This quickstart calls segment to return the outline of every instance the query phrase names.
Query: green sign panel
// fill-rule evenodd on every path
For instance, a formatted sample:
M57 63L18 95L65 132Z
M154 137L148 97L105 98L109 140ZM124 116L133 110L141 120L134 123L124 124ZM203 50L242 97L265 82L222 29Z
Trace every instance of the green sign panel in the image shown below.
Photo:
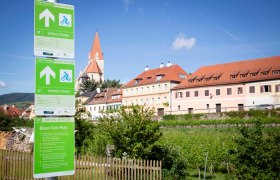
M34 121L34 174L34 178L41 178L59 176L69 175L73 175L75 171L74 158L75 154L74 145L74 117L56 117L58 118L50 117L48 118L36 117Z
M74 6L65 4L47 2L40 0L35 0L35 11L34 20L35 24L34 37L34 52L35 56L57 57L62 58L74 58Z
M66 115L71 116L75 114L75 98L74 75L74 61L70 60L63 60L47 58L36 58L35 71L35 83L36 81L35 89L35 116L49 116Z

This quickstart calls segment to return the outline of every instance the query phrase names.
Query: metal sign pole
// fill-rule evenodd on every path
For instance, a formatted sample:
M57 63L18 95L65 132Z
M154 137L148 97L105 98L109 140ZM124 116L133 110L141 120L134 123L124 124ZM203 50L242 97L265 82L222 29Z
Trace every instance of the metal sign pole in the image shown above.
M58 177L47 177L49 178L44 178L47 180L58 180ZM47 0L45 1L56 3L58 3L59 0Z

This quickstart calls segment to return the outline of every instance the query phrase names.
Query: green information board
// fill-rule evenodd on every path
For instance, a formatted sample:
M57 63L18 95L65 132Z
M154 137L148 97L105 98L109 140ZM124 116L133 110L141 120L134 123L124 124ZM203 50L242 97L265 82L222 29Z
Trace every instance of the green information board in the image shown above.
M36 58L35 71L35 116L51 116L64 115L71 116L75 114L75 96L74 73L74 61L70 60L63 60L47 58Z
M62 58L74 58L74 6L65 4L47 2L40 0L35 0L35 5L34 20L35 24L34 37L34 55L37 56L55 57Z
M73 175L75 171L74 156L75 156L74 143L74 132L75 126L73 117L50 117L48 118L36 117L34 121L34 174L34 178L41 178L59 176L69 175Z

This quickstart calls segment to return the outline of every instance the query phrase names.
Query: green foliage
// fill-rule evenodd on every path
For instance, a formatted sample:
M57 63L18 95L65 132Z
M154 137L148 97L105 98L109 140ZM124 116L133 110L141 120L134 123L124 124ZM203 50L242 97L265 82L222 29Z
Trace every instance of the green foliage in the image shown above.
M95 126L89 120L79 119L76 118L75 121L75 129L77 130L75 134L75 144L76 152L79 154L84 154L90 152L92 144L92 142L94 138L94 132Z
M163 175L164 179L170 179L174 180L185 179L187 166L186 162L182 157L180 153L177 148L177 147L166 145L162 145L158 144L154 146L148 158L152 160L160 160L162 161Z
M235 166L238 178L243 179L275 179L279 178L280 166L280 151L279 153L280 145L280 134L268 134L266 137L263 132L263 128L259 122L252 128L242 127L239 129L241 136L235 139L236 145L237 145L236 149L231 150L230 153L232 156L232 162Z
M100 83L90 79L83 79L81 83L79 85L79 90L83 92L87 92L96 90L100 84Z
M227 171L226 163L229 162L229 157L227 152L234 147L233 137L237 134L236 130L233 128L224 129L204 128L181 129L169 128L168 129L162 128L163 136L159 144L176 147L179 152L181 158L186 160L187 164L187 169L196 169L200 168L202 170L204 167L205 159L205 155L208 151L208 160L207 167L213 169L213 171Z
M108 88L120 88L122 84L121 85L120 80L114 80L116 79L112 80L106 79L108 80L106 80L103 82L102 82L101 86L100 86L102 90Z
M154 112L149 109L146 109L142 106L132 106L128 107L122 107L119 112L119 116L105 116L99 119L100 125L104 132L107 132L115 148L114 151L114 155L118 157L122 157L125 152L129 158L137 158L146 159L149 155L151 150L155 144L161 136L159 129L159 124L151 119L154 113Z
M11 131L13 130L12 127L33 127L33 120L25 119L14 116L9 116L2 113L0 113L0 131Z

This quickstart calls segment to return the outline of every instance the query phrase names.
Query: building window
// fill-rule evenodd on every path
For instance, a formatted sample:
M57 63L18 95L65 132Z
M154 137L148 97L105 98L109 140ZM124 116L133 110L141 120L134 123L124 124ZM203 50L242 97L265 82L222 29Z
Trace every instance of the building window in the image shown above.
M159 104L161 102L161 98L159 96L157 101L158 101Z
M260 93L267 92L271 92L271 85L265 85L261 86L260 91L262 92Z
M144 88L142 87L141 86L141 91L139 92L143 93Z
M154 98L152 98L152 105L154 102Z
M178 110L180 110L180 105L178 105Z
M232 80L233 79L237 78L237 75L232 75L230 76Z
M146 98L146 104L148 104L149 100L150 99Z
M131 90L131 94L134 94L134 92L132 88Z
M161 85L158 85L158 90L161 90Z
M136 88L136 93L138 93L138 88Z
M209 96L209 90L205 90L205 96Z
M149 92L149 86L146 87L147 92Z
M239 94L243 94L243 88L242 87L238 87L237 92Z
M280 92L280 84L276 85L275 86L275 92Z
M167 90L167 84L164 84L164 89Z
M272 71L272 73L273 75L280 74L280 70L276 70Z
M265 71L260 74L264 76L268 75L269 71Z
M209 109L209 104L206 104L206 109Z
M216 89L216 95L220 95L220 89Z
M249 89L249 93L255 93L255 86L250 86Z
M186 93L186 97L190 97L190 92L188 90Z
M182 92L178 92L175 94L175 98L182 98L182 94L184 94Z
M156 79L156 81L160 80L162 76L157 76Z
M195 91L194 94L195 97L198 97L199 94L198 91Z
M153 84L152 89L152 91L155 91L155 86Z
M179 74L179 77L183 79L185 79L187 77L183 74Z
M231 95L232 93L232 89L231 88L227 88L227 95Z
M164 97L164 101L167 101L167 97Z
M257 76L258 75L257 71L256 73L250 73L250 76L253 77Z

